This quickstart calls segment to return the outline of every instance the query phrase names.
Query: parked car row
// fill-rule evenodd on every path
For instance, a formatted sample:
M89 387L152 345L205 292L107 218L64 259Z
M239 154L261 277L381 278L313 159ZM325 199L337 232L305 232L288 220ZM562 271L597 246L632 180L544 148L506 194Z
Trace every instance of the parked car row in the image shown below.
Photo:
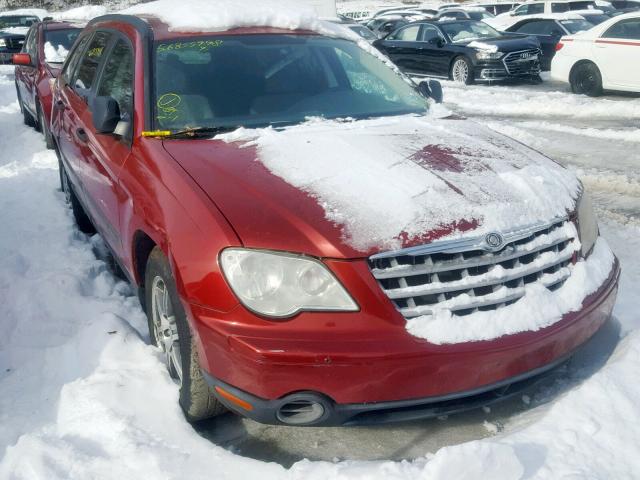
M96 18L78 33L70 24L45 22L32 26L22 53L15 56L17 89L26 119L50 127L48 135L59 161L61 187L81 230L99 233L139 295L147 316L151 342L163 352L169 372L179 386L179 401L189 421L199 421L230 410L263 423L297 426L360 424L436 416L482 405L521 391L535 377L559 364L609 320L616 294L620 265L600 237L588 197L573 174L535 151L459 116L439 120L428 114L432 98L440 97L437 82L415 84L346 36L327 36L304 29L289 31L258 23L222 30L218 23L195 33L155 17L152 5L144 18L117 14ZM423 61L412 53L393 53L394 43L432 45L435 53L426 63L446 73L452 60L462 81L495 69L532 72L533 56L512 55L537 44L529 37L499 38L487 24L466 20L423 21L404 27L381 45L408 71ZM462 335L469 335L463 325L491 320L491 335L440 341L409 331L407 324L445 313ZM269 126L268 148L218 134ZM576 306L543 308L535 300L553 301L577 268L582 268L570 287ZM70 51L61 69L47 66L47 43ZM512 329L513 307L535 313L524 328ZM202 2L203 18L216 18L210 2ZM520 186L537 177L536 191ZM307 129L309 116L326 118ZM579 279L593 271L588 287ZM50 95L51 122L44 104ZM473 63L455 62L474 55Z

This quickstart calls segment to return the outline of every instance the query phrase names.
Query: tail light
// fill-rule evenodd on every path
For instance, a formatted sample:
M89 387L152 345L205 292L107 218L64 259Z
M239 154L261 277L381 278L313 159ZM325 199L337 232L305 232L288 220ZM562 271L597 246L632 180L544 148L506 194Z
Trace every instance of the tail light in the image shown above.
M555 50L556 52L561 50L564 46L564 43L560 42L558 42L555 47Z

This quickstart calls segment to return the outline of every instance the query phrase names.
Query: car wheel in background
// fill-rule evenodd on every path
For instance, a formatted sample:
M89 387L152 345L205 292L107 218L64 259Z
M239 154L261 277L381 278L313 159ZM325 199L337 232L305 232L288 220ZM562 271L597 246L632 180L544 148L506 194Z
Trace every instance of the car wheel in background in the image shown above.
M23 104L19 89L16 84L17 97L20 109L23 116L23 121L26 126L32 127L36 127L36 122L32 115L27 111Z
M151 343L162 350L170 375L180 384L180 404L188 420L194 422L206 419L223 413L227 410L215 397L203 376L199 363L197 349L181 303L178 294L168 261L162 251L157 247L150 253L145 274L145 302Z
M60 177L62 190L64 193L66 202L71 208L77 225L80 231L87 234L96 234L96 229L84 210L77 197L70 182L66 171L60 159L58 159L60 172Z
M450 76L452 80L456 82L461 83L468 85L473 83L474 77L473 72L473 68L470 61L464 57L457 57L453 62L451 68Z
M573 94L585 94L593 97L602 95L602 78L599 70L597 66L589 61L578 65L572 70L570 77L570 83Z
M46 121L41 103L38 99L37 107L38 117L38 126L44 137L47 149L54 149L53 138L48 124Z

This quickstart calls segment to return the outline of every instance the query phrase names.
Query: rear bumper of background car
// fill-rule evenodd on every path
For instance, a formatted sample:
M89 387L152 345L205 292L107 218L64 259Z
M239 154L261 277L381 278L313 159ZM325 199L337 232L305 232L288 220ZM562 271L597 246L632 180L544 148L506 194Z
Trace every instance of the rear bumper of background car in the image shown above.
M211 312L195 309L202 344L207 360L204 364L207 378L222 403L244 416L269 424L288 424L285 413L319 404L323 414L307 425L345 425L407 420L446 414L488 404L520 391L541 374L563 361L590 338L610 318L615 300L620 269L617 260L610 276L598 291L586 298L580 311L565 315L562 320L540 331L515 334L488 341L449 345L434 345L392 328L379 338L361 332L360 339L335 335L331 338L309 330L303 338L285 336L286 322L273 325L272 338L258 338L224 333L226 321L211 317ZM330 328L332 315L326 313L321 322ZM349 321L347 317L333 321Z

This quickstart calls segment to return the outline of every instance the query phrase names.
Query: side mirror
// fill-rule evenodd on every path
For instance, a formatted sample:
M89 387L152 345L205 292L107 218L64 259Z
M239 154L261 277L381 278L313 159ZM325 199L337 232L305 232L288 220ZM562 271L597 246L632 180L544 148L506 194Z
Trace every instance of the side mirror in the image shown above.
M444 45L444 40L440 37L435 37L430 39L429 39L428 43L435 46L439 48L442 48Z
M94 127L97 133L104 134L113 134L121 119L120 109L117 102L114 98L106 96L98 96L92 98L89 102L89 107L92 113L92 118Z
M29 66L33 66L32 60L30 54L26 53L17 53L12 55L12 62L14 65Z
M428 98L432 98L436 103L442 103L443 99L443 92L442 87L440 82L436 80L430 80L426 81L422 81L418 86L418 91L424 96Z

